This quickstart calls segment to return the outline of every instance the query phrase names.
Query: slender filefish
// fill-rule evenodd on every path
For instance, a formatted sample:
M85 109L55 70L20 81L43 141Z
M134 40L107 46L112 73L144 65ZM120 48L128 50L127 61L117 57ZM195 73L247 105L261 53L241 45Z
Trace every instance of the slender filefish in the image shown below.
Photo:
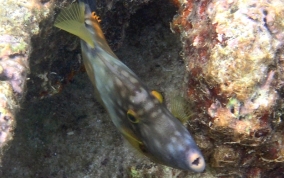
M94 87L99 100L105 108L117 128L128 141L139 151L154 161L172 167L184 170L189 170L197 172L202 172L205 168L205 161L201 152L189 132L181 122L172 115L163 102L162 96L158 92L149 90L140 80L133 71L120 61L109 46L100 27L99 20L95 13L91 11L88 3L78 1L80 3L73 3L67 8L62 10L55 20L55 26L77 36L81 39L81 47L84 64L88 75Z

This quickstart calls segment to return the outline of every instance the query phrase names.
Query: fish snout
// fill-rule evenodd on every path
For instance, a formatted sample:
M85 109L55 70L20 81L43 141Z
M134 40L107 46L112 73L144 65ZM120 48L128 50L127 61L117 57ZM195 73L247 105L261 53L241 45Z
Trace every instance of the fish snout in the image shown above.
M194 149L190 149L186 155L186 160L188 163L190 169L195 172L203 172L205 168L205 162L204 158L199 150Z

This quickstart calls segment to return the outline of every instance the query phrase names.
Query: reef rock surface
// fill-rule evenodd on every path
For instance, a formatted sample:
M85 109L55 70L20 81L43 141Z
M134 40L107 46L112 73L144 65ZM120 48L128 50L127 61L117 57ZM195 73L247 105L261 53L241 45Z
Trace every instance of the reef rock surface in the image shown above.
M196 130L197 139L207 158L208 165L217 170L217 175L243 177L264 177L283 176L284 149L283 114L283 76L284 2L279 0L272 1L218 0L203 0L199 1L179 0L180 8L172 23L172 30L180 34L183 47L183 57L185 61L188 73L187 96L197 106L195 112L197 113L190 121L192 130Z

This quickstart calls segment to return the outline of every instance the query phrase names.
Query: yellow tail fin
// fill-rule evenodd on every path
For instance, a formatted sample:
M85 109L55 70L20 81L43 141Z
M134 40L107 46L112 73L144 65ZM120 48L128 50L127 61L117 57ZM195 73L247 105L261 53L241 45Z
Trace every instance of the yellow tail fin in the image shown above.
M77 36L83 40L93 48L94 48L94 44L93 42L92 35L88 30L85 25L85 4L81 2L77 3L75 3L71 4L68 8L62 10L56 19L54 25L55 26L59 28Z

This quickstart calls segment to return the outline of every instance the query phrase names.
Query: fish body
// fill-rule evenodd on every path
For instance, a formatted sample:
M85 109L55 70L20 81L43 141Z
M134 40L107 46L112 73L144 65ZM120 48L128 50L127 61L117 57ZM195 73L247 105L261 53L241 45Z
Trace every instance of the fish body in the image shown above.
M176 168L184 170L189 170L197 172L202 172L205 168L205 162L200 150L186 128L172 115L156 92L150 91L140 80L133 71L123 64L113 52L106 41L97 18L94 13L91 13L89 5L82 2L70 4L70 7L63 10L58 16L55 22L55 26L71 33L81 38L81 48L85 67L88 75L95 88L95 92L104 106L116 127L133 146L145 155L157 162Z

